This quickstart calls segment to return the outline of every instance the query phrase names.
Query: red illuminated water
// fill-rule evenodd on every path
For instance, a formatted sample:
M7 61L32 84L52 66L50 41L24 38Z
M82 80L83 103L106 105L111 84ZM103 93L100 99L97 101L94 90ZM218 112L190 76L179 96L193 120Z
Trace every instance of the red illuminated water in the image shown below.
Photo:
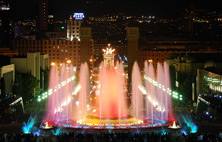
M99 98L97 102L97 106L99 106L99 108L98 115L102 117L100 118L105 118L109 119L125 117L127 116L126 101L125 81L124 76L124 71L122 63L118 64L116 68L112 67L105 67L103 62L102 62L100 71L99 76L100 87L99 90L100 91Z

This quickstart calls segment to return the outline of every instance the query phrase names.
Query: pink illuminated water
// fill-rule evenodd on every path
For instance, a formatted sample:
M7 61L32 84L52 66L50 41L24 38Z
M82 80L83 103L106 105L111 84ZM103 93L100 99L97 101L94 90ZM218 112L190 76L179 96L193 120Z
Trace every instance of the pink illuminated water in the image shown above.
M137 119L137 125L139 120L146 118L151 118L152 122L156 117L161 118L161 120L165 120L169 118L173 118L171 99L171 96L167 92L167 88L170 88L169 67L165 61L164 64L158 63L156 74L152 63L144 62L144 74L141 74L141 72L137 62L134 63L132 73L132 96L131 96L132 108L127 102L126 90L125 80L126 82L124 68L122 63L117 62L115 67L105 66L102 61L99 74L99 83L97 87L98 94L95 105L90 108L96 108L96 112L92 113L91 110L87 110L90 101L91 95L90 77L89 70L87 63L81 64L79 76L79 83L76 83L73 77L75 72L70 64L70 66L63 64L59 73L56 66L51 66L50 73L49 90L51 89L52 93L48 95L47 112L44 119L50 122L58 122L65 118L75 118L75 120L81 120L83 125L85 118L92 114L97 118L100 120L100 126L101 124L101 120L107 120L107 125L113 119L119 120L119 124L122 123L123 118L133 117ZM68 124L70 120L66 119L64 123Z
M100 117L101 118L111 119L116 118L116 119L127 116L126 102L125 83L124 75L124 71L122 63L118 63L117 66L117 68L111 67L105 67L104 63L102 61L101 66L101 67L99 75L99 81L100 87L99 92L100 90L99 99L97 102L97 106L99 106L99 114L98 114Z
M48 121L54 121L59 120L64 117L72 117L73 113L72 106L73 102L72 101L72 91L75 85L74 78L72 80L72 78L74 75L73 69L72 71L70 66L63 64L61 68L61 72L60 75L56 66L52 66L50 70L49 90L48 90L47 94L48 98L47 108L47 112L44 119Z
M83 119L86 117L87 113L87 98L89 98L90 83L89 80L89 71L87 63L86 62L83 64L81 64L80 71L80 84L81 88L79 92L79 115L77 116L82 116L78 119L81 119L83 123Z
M138 119L143 117L144 115L143 108L144 108L143 104L144 106L143 99L144 101L143 97L144 97L142 93L139 89L139 88L137 87L142 86L141 76L139 67L136 61L133 66L132 75L132 101L133 109L133 113L136 117L137 121L138 124Z
M173 118L172 111L171 97L167 92L169 88L170 90L170 84L169 67L167 63L165 61L164 64L158 63L157 66L157 72L155 75L155 71L153 65L153 64L145 62L144 75L152 79L152 81L151 82L145 79L145 85L148 99L147 97L146 100L146 114L147 116L151 116L151 118L158 117L162 118L160 119ZM154 85L153 81L156 81L156 85Z

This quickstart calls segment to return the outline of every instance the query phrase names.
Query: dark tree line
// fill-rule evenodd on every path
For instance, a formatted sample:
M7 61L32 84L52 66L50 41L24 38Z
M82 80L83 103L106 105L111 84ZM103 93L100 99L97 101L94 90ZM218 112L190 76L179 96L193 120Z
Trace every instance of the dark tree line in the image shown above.
M186 73L178 71L176 71L174 66L170 66L170 71L171 85L171 89L178 92L178 93L183 95L183 101L179 103L178 102L178 100L172 99L173 103L179 105L177 106L188 107L192 104L192 83L195 83L195 79L196 75L194 71L194 73ZM179 84L178 88L176 85L176 84L176 80Z
M13 87L13 94L17 94L15 95L20 96L23 98L24 103L26 103L28 101L33 98L34 87L35 89L38 86L39 80L35 79L37 78L35 77L30 73L16 73L15 78L15 83Z
M41 67L40 70L40 85L42 88L42 82L44 84L43 87L43 91L47 91L48 90L49 78L49 69L43 70ZM44 81L41 80L44 78Z

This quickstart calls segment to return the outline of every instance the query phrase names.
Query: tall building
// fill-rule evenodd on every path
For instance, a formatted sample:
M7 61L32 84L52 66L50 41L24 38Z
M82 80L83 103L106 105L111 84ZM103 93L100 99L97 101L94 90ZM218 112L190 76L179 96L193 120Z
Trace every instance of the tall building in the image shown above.
M80 37L80 29L81 25L83 22L84 14L82 13L74 13L73 18L70 14L70 17L68 21L67 22L67 37L69 40L78 39L79 41Z
M139 28L137 27L127 27L127 48L128 64L128 81L130 86L131 79L132 69L134 62L138 60L138 44L139 32Z
M0 2L0 48L4 47L5 48L11 47L10 46L11 35L10 22L10 8L9 3L7 3L2 0Z
M93 52L89 52L94 50L93 49L91 42L93 41L92 38L91 28L89 27L81 27L80 32L81 41L80 48L80 62L82 63L87 62L92 73L94 66L93 61L94 63L94 57Z
M48 30L48 0L40 0L39 9L39 30L42 35L42 32L44 32Z
M48 30L50 31L54 31L54 2L53 1L55 0L48 0Z

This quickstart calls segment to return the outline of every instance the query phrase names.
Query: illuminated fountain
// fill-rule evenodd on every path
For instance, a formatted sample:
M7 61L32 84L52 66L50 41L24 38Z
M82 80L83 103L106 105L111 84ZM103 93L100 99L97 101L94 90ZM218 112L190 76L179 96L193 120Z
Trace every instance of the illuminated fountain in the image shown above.
M169 75L169 68L167 63L161 64L159 62L157 69L157 74L155 74L153 65L151 63L145 62L144 75L141 75L137 62L134 63L132 74L132 95L127 97L127 91L125 83L125 74L122 62L114 61L114 50L108 45L107 49L104 49L104 60L100 66L99 79L95 81L96 83L92 85L90 81L89 69L87 63L82 64L80 68L79 82L75 84L75 78L72 66L62 65L60 75L56 66L52 66L50 72L50 81L49 86L51 89L47 92L48 96L47 112L43 121L48 123L51 126L57 127L89 129L113 129L136 128L144 128L168 126L173 124L173 118L171 106L171 93ZM95 92L93 96L93 92ZM93 99L93 103L91 103Z
M177 122L173 121L173 125L171 125L167 128L172 129L180 129L181 128L180 125L176 125L176 123Z
M40 128L43 129L48 130L53 128L53 127L48 125L48 122L45 122L45 125Z

